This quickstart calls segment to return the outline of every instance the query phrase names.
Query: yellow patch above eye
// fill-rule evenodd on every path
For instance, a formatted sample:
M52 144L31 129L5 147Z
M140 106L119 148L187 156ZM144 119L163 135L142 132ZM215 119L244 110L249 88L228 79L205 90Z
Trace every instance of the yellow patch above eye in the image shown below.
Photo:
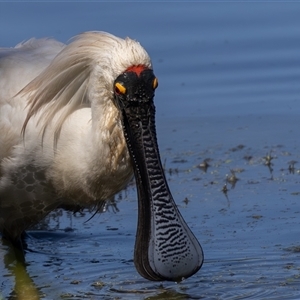
M115 84L115 89L116 93L120 94L124 94L126 93L126 89L122 84L118 83Z
M158 85L158 81L157 78L154 78L153 83L153 89L156 89Z

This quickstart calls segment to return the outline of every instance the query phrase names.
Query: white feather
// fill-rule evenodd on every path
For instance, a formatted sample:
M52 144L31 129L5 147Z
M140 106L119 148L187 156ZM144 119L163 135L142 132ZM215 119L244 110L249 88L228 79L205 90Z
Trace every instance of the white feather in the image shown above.
M30 40L10 49L0 49L0 200L2 209L0 213L0 230L5 227L13 235L20 234L9 221L7 213L3 207L14 207L16 212L14 218L21 218L27 213L31 222L48 212L49 208L64 204L85 206L94 205L99 201L108 199L125 186L132 176L132 167L123 134L119 112L113 102L113 81L130 66L143 65L151 69L151 62L149 56L139 43L128 38L122 39L103 32L87 32L76 36L68 46L51 39ZM32 204L43 205L43 209L38 210L40 215L30 215L21 207ZM29 176L35 176L34 180Z

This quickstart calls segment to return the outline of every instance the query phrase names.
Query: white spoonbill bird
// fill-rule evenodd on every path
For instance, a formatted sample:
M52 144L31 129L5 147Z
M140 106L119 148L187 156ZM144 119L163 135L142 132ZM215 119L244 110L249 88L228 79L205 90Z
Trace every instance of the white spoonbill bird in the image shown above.
M141 276L154 281L162 280L179 281L192 275L199 270L203 262L203 253L202 248L182 217L170 192L161 163L156 137L154 95L158 82L153 72L151 61L147 53L139 43L129 38L122 39L103 32L86 32L75 37L70 44L65 45L52 39L33 39L20 43L14 48L0 48L0 230L4 236L17 244L23 231L38 222L51 211L59 207L74 209L97 206L124 188L134 174L138 193L138 220L134 256L135 265Z

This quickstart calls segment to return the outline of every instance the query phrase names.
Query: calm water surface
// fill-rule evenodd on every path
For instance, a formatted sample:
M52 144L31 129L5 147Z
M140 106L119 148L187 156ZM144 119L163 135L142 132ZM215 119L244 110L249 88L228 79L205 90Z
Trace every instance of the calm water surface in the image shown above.
M300 299L300 245L299 234L300 212L300 144L299 140L300 94L300 3L127 3L123 2L101 3L34 3L0 2L0 28L1 46L10 47L31 37L51 36L64 42L74 35L87 30L105 30L122 37L129 36L140 41L150 53L160 85L156 95L158 139L167 176L173 195L183 215L202 245L205 253L205 264L196 275L179 284L149 282L138 275L133 264L133 253L137 216L137 203L135 185L131 185L108 204L105 213L96 215L88 221L92 214L88 212L82 215L56 211L34 230L29 231L27 240L29 251L26 255L27 267L23 268L16 262L14 252L4 241L0 243L0 299L107 299ZM198 166L206 159L210 167L205 171ZM232 174L239 180L231 181Z

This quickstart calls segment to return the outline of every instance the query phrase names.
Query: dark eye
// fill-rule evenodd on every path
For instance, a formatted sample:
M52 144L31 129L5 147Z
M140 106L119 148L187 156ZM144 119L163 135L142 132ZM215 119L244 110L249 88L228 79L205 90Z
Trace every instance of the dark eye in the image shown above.
M126 92L126 88L120 83L115 83L115 93L118 94L125 94Z

